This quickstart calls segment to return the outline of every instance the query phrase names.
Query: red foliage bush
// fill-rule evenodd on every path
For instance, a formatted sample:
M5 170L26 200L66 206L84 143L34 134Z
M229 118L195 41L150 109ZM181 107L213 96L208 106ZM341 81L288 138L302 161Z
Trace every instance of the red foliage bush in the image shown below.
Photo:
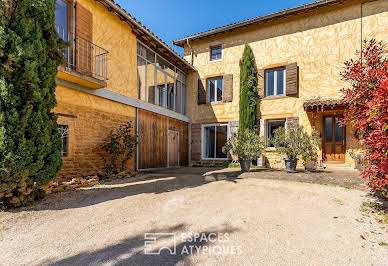
M388 62L387 51L382 43L374 40L364 41L362 50L358 58L345 62L345 70L341 73L342 79L350 83L351 87L343 90L343 101L348 107L344 116L344 122L352 127L355 133L355 137L359 140L362 146L365 150L365 165L362 173L363 177L368 178L371 191L382 191L383 195L387 197L388 185Z

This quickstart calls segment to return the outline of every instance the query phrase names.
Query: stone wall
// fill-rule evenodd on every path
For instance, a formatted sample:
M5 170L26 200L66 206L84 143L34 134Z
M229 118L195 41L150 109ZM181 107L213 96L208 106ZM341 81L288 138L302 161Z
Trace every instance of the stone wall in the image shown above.
M362 4L363 16L362 21L360 15L361 1L353 0L296 15L242 28L238 30L219 34L190 42L194 54L193 63L198 72L188 75L188 99L197 99L197 80L233 74L233 102L198 105L196 100L189 100L188 105L188 115L193 123L224 123L238 120L239 114L239 92L240 74L239 61L242 55L245 42L249 43L253 51L258 69L265 69L283 66L296 62L298 67L298 94L291 96L284 96L264 98L260 102L259 113L263 122L268 119L277 119L298 118L298 122L310 133L313 128L309 118L303 107L303 103L308 100L320 98L328 98L337 99L341 97L340 89L347 86L341 79L339 74L344 65L344 61L354 57L357 49L359 51L362 38L374 38L385 41L388 34L388 6L386 0L373 1ZM222 59L215 62L209 62L209 46L216 43L223 43ZM357 148L349 140L352 132L347 129L347 144L346 163L353 164L353 160L349 154L349 149ZM186 60L190 61L190 49L186 44L184 53ZM296 124L294 119L290 125ZM273 157L272 152L269 158ZM316 126L320 129L320 124Z
M100 146L105 140L110 131L127 122L132 121L135 130L135 116L136 112L134 107L127 106L70 89L62 87L57 87L57 93L59 102L54 112L58 114L58 124L63 125L67 125L69 129L68 157L63 157L63 169L59 172L57 180L69 180L75 177L80 177L92 175L102 171L103 163L101 158L102 152ZM135 169L135 153L134 156L128 163L129 170ZM73 93L78 96L67 100L60 96L64 94L69 98Z

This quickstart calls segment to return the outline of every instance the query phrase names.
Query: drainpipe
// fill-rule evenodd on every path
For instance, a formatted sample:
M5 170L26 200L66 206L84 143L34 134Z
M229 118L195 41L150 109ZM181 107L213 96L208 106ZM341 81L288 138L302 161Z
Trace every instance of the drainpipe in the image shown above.
M190 49L190 64L193 65L193 50L189 43L189 39L186 39L186 42Z

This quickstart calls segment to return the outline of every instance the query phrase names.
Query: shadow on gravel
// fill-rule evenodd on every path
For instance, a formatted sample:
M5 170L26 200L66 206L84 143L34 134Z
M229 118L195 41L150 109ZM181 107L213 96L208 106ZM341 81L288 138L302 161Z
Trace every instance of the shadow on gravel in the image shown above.
M208 251L210 245L222 245L222 243L210 241L216 235L220 233L223 235L232 233L238 231L233 228L218 230L209 230L202 232L198 232L199 237L190 239L183 241L180 233L184 233L185 224L180 224L173 227L158 229L152 229L148 232L144 232L133 237L122 240L120 243L90 252L84 252L71 257L56 261L46 261L41 264L46 265L122 265L175 265L181 261L186 265L190 264L190 256L203 253ZM162 235L156 236L154 244L152 240L145 247L145 233L153 232L174 233L174 235ZM147 242L151 239L147 237Z
M229 182L235 183L241 174L239 170L223 173L217 173L210 175L205 174L209 169L203 169L199 168L185 173L184 169L180 169L180 172L174 173L174 169L167 171L163 170L155 172L149 172L133 178L120 179L112 181L103 185L99 185L91 188L53 194L48 196L44 200L37 202L32 206L9 210L11 212L18 212L28 210L36 211L49 210L57 210L79 208L95 205L104 202L147 193L157 194L170 192L188 188L192 188L204 185L208 183L223 180Z

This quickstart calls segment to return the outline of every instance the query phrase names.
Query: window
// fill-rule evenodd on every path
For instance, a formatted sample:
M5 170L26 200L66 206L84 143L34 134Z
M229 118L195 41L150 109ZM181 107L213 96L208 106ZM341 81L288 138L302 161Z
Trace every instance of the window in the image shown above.
M210 46L209 51L210 49L210 61L218 60L222 58L222 45L220 44L218 45Z
M68 157L68 152L69 134L69 129L67 125L59 125L58 128L60 135L61 135L62 143L61 157Z
M267 136L266 134L267 143L269 147L273 147L273 145L269 144L269 141L274 135L275 130L281 127L285 128L285 119L279 119L277 120L267 120Z
M217 77L219 78L214 78L208 79L208 102L211 103L222 102L223 98L223 78L221 77Z
M227 125L216 124L218 125L203 125L203 135L202 139L203 147L203 159L226 159L229 157L222 152L222 147L226 144L227 138Z
M137 44L137 69L138 99L170 109L179 113L185 114L187 107L187 97L186 74L154 52L144 44L138 41Z
M266 86L265 84L266 90L266 96L275 96L284 95L285 89L285 68L280 68L276 69L266 70L265 74Z

